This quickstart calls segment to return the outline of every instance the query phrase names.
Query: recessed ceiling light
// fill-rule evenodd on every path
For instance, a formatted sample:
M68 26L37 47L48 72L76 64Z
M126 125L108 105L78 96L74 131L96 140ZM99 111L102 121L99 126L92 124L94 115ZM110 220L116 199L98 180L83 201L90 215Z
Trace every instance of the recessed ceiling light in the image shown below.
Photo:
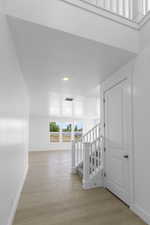
M61 80L65 81L69 81L69 77L65 77Z

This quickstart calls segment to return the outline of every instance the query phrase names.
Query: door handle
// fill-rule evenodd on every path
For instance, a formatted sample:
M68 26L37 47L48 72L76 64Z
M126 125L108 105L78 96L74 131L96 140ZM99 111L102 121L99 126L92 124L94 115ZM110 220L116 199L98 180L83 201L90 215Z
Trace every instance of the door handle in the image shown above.
M122 156L126 159L128 159L130 157L127 155Z

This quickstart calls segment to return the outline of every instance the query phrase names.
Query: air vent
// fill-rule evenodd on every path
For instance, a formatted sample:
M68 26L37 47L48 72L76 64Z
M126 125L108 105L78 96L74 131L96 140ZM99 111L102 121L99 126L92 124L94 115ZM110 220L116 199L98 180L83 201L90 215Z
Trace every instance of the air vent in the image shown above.
M75 99L71 98L66 98L65 101L67 101L71 102Z

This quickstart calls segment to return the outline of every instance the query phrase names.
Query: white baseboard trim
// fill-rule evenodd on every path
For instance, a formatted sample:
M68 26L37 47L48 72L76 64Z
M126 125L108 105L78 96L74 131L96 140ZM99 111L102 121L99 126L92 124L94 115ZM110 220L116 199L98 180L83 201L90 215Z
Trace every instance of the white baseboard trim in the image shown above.
M150 225L150 214L146 212L140 207L137 205L133 205L129 208L137 215L145 222L149 225Z
M82 186L84 190L86 190L100 187L104 187L103 184L102 180L98 181L100 182L96 182L90 181L92 182L88 181L90 182L84 182L84 180Z
M44 149L30 149L29 152L42 152L55 151L71 151L71 149L64 149L66 148L60 149L58 148L54 149L56 148L52 149L54 148L50 149L51 148L46 149L42 148Z
M72 174L77 174L77 170L76 167L73 167L72 170Z
M15 198L12 208L10 215L8 219L8 221L7 225L12 225L13 223L14 218L15 216L19 201L20 197L24 184L27 174L28 170L28 165L25 170L25 172L22 180L20 184L20 186Z

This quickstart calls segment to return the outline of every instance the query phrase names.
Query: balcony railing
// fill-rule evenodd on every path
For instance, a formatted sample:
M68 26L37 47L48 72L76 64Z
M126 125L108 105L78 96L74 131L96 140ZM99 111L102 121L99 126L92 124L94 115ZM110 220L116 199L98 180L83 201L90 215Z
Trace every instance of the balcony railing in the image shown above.
M147 15L150 10L150 0L79 0L82 2L89 4L98 8L103 9L110 12L114 14L122 17L131 21L138 23Z

